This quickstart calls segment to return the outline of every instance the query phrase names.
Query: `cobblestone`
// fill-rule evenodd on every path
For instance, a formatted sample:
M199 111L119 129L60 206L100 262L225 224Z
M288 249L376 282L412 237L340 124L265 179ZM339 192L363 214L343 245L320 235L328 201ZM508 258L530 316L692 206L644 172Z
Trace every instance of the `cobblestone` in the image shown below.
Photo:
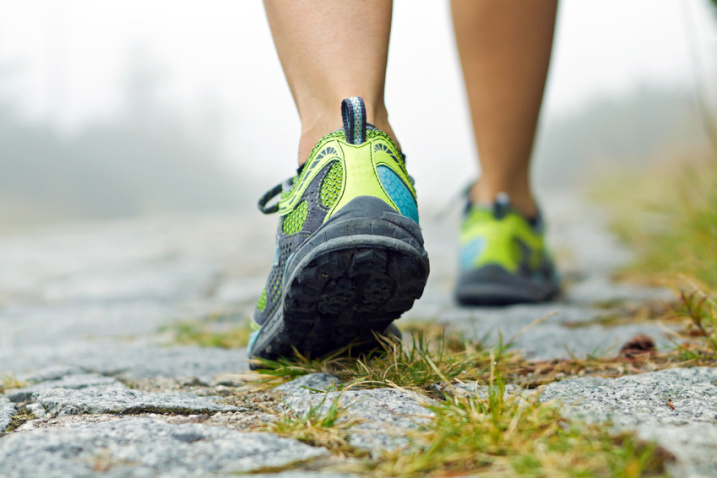
M190 476L265 471L263 476L302 477L348 477L330 470L328 451L253 430L287 408L301 413L324 398L329 402L342 392L316 393L335 384L335 377L320 374L299 379L275 390L276 399L240 395L241 375L247 373L246 350L167 345L167 333L175 324L218 314L240 318L248 316L261 290L273 253L274 219L255 216L193 216L85 225L0 237L0 377L12 373L28 385L21 389L8 389L0 399L0 432L20 409L38 417L0 438L0 473L4 476ZM606 232L604 215L571 196L559 195L544 202L545 209L550 212L551 240L563 261L559 265L571 284L559 301L550 304L501 308L460 309L451 301L455 272L455 215L439 226L425 213L422 218L433 270L424 296L404 318L419 321L437 321L490 344L502 339L538 359L616 352L620 345L638 333L650 335L660 348L667 345L661 328L645 322L603 326L599 320L623 306L672 299L670 291L614 283L612 273L629 259L629 254ZM680 476L717 476L717 425L713 369L687 369L658 372L619 379L581 378L548 385L542 399L565 401L568 415L601 422L609 418L618 426L655 440L678 457L673 473ZM339 397L351 417L361 419L351 436L351 443L372 453L403 444L401 434L431 419L422 398L397 389L347 390ZM141 390L126 386L145 383Z

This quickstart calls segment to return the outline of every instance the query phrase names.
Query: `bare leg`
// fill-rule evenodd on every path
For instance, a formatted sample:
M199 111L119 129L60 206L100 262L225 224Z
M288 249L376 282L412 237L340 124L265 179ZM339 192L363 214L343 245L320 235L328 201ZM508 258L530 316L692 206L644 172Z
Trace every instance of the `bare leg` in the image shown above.
M388 116L384 102L384 87L392 11L392 0L265 0L265 8L278 53L300 116L302 129L299 147L299 164L305 162L313 147L323 136L341 126L340 105L342 99L353 96L362 96L366 104L367 121L395 138L388 121Z
M551 51L557 6L557 0L452 0L452 11L456 39L464 76L482 172L480 181L471 190L472 202L492 202L498 193L503 192L510 194L513 205L527 215L535 215L536 209L530 186L530 161Z

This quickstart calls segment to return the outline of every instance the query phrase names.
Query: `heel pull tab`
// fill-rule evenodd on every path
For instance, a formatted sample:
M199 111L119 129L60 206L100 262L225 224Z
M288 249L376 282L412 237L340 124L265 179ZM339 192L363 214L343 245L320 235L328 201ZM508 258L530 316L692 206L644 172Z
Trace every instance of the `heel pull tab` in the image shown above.
M493 213L495 218L501 220L506 216L511 209L511 202L510 198L508 194L504 192L501 192L497 194L493 204Z
M342 100L341 110L346 141L351 144L358 145L363 144L366 140L366 111L364 101L361 97L352 97Z

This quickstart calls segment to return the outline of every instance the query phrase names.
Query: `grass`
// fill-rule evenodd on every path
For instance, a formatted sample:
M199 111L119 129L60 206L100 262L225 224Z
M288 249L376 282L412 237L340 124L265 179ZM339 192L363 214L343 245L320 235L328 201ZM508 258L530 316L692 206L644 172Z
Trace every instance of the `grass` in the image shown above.
M14 431L19 428L25 423L36 418L37 418L34 414L22 406L13 416L4 433L9 433Z
M624 277L682 287L694 284L708 291L717 291L717 248L714 243L717 236L717 160L698 163L679 163L669 170L658 170L636 180L633 174L629 179L613 181L615 187L598 195L598 200L609 205L614 217L613 228L619 235L637 254L637 259L622 273ZM637 204L637 207L625 207L625 204Z
M685 324L685 331L674 342L676 352L682 360L702 364L717 365L717 304L713 298L701 291L696 290L688 294L683 291L681 295L681 307L677 310L679 318L682 318Z
M351 427L358 423L347 416L340 403L341 393L329 401L329 393L304 413L285 412L277 421L261 426L261 430L296 439L313 446L327 447L334 455L355 457L361 459L349 465L347 471L373 476L455 476L478 473L489 476L576 477L626 477L666 476L665 466L672 456L654 444L641 441L632 434L611 432L609 424L593 425L572 421L563 417L557 403L541 403L536 392L507 393L503 377L505 361L493 360L486 378L486 398L465 392L442 396L437 404L426 406L435 415L430 424L406 433L409 443L405 448L384 452L374 459L349 444L348 437Z
M28 386L28 383L17 379L17 377L13 374L5 374L0 380L0 393L4 393L5 390L21 388Z
M345 416L345 409L340 406L341 393L337 394L328 404L329 390L317 404L311 404L308 410L304 413L297 413L290 410L280 415L277 420L260 426L257 430L266 431L283 437L296 439L311 446L327 448L334 455L357 457L366 455L366 453L359 450L348 443L348 431L360 421Z
M364 388L393 387L431 394L435 392L435 385L442 382L486 380L489 375L492 363L496 361L513 366L522 360L520 356L510 353L507 347L501 343L490 351L477 342L466 340L459 340L458 336L444 331L440 336L434 336L429 325L427 335L422 331L414 332L410 346L387 338L381 338L383 348L358 357L347 357L345 349L319 359L310 359L297 353L294 358L282 358L274 361L262 359L257 360L265 368L259 371L259 381L266 386L274 386L302 375L323 372L338 376L344 383L344 389L357 387Z
M642 176L631 175L629 185L625 183L597 198L608 205L614 215L613 228L636 254L636 260L623 270L620 276L627 279L670 286L680 291L680 298L671 313L671 320L682 322L683 330L674 337L674 349L671 353L687 364L717 365L717 237L717 158L701 162L678 162L672 166L672 170L658 170ZM637 203L639 207L625 208L626 203Z
M554 477L567 476L626 477L665 476L665 466L670 456L654 444L640 441L630 433L611 433L609 425L590 425L571 421L562 417L558 404L540 402L537 393L507 394L498 364L489 370L487 398L465 393L444 396L437 404L426 407L435 414L429 425L406 434L409 446L384 453L372 460L365 459L351 465L349 471L374 476L453 476L475 473L497 476L536 476ZM286 413L275 422L264 425L260 429L286 437L294 438L310 445L326 447L334 454L366 459L368 455L350 446L347 438L351 428L357 422L349 420L340 404L340 393L328 403L328 393L304 414Z
M669 320L674 314L673 308L669 304L662 302L651 302L640 304L624 304L617 302L612 302L616 305L605 305L611 302L603 302L604 303L591 304L591 307L602 309L602 313L593 319L589 320L563 321L561 325L568 328L575 329L590 327L597 325L605 327L614 327L628 324L643 323Z
M667 455L653 444L640 442L632 434L611 434L608 426L589 425L573 422L562 417L558 405L541 403L536 396L507 395L502 381L496 379L488 388L488 398L482 399L473 395L454 396L430 408L436 415L428 429L414 435L412 449L387 453L378 463L371 467L371 474L383 476L452 476L479 472L488 476L593 476L616 477L664 476Z
M343 389L391 387L409 390L442 399L442 391L438 384L447 385L460 382L489 383L492 367L498 367L507 381L528 390L570 377L591 375L612 378L683 366L717 366L717 341L713 302L696 295L690 299L691 306L683 305L671 312L656 308L664 319L684 324L684 332L673 337L675 345L673 349L659 352L655 349L622 351L616 355L599 354L550 360L529 360L510 348L510 344L499 342L495 347L485 347L480 342L464 339L455 332L443 329L439 332L437 324L427 324L425 331L415 330L408 344L384 339L383 349L355 357L347 357L344 350L321 358L311 359L298 354L293 357L274 360L258 360L264 368L248 378L252 386L270 388L303 375L314 373L328 373L339 377L343 383Z
M238 322L232 318L221 314L217 314L201 320L187 320L164 327L159 331L170 334L169 344L176 345L190 345L204 347L235 348L248 346L249 337L253 330L249 321Z

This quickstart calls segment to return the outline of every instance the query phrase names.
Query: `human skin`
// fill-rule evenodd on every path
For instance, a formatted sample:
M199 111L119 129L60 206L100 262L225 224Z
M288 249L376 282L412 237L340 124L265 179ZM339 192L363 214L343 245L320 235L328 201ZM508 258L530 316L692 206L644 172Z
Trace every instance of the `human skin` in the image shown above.
M531 188L530 177L531 156L550 58L558 0L453 0L451 5L457 46L461 62L481 169L481 178L469 191L473 203L491 203L501 191L510 195L513 206L529 217L537 212ZM397 139L391 126L384 100L386 67L392 15L392 0L265 0L266 12L279 56L301 120L301 134L298 151L299 164L305 162L315 144L326 134L342 126L337 106L345 97L362 96L366 104L367 121Z
M344 98L358 96L365 100L367 121L397 140L388 120L388 115L384 102L384 90L388 49L392 15L392 0L265 0L265 8L279 57L300 116L301 128L298 156L299 165L306 161L315 143L328 133L342 126L338 108Z
M452 0L452 12L456 41L462 67L481 167L481 178L471 189L470 196L474 203L490 203L502 191L509 195L514 206L528 216L533 216L537 212L530 184L530 167L532 151L551 53L558 0Z

